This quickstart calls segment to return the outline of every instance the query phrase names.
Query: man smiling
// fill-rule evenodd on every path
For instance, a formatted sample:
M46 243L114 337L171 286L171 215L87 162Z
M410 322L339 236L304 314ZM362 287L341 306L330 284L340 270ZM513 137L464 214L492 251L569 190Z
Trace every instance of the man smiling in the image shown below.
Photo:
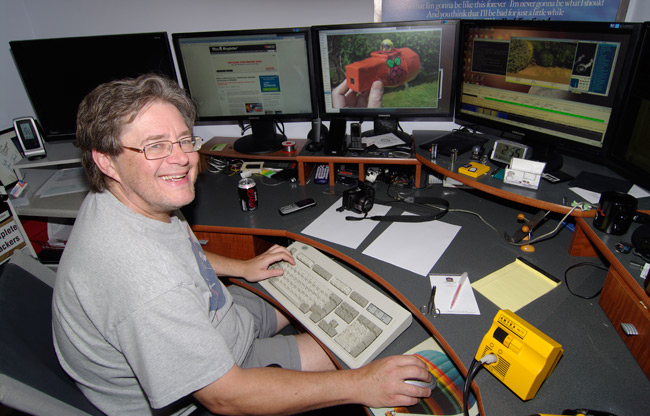
M345 403L360 403L373 406L409 405L430 394L430 390L404 383L404 379L431 379L425 364L412 356L388 357L356 370L336 371L328 356L309 335L275 336L289 322L271 306L244 290L225 288L216 275L240 276L253 282L282 274L281 270L268 268L273 262L294 260L285 247L273 246L267 252L244 262L204 252L178 209L193 201L201 139L191 132L197 109L177 83L151 74L135 79L116 81L96 87L80 104L77 123L77 139L91 190L82 205L59 266L53 301L54 344L61 364L87 396L103 412L116 415L187 414L194 410L196 402L219 414L282 414Z

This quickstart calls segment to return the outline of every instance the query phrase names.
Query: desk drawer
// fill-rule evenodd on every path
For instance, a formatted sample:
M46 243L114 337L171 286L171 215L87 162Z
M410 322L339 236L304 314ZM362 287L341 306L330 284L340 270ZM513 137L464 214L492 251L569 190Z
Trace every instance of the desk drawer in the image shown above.
M616 271L610 268L609 272L600 297L599 303L648 378L650 378L650 354L648 350L650 346L650 313L647 309L649 305L648 299L640 299ZM626 335L621 328L621 322L632 323L640 335Z

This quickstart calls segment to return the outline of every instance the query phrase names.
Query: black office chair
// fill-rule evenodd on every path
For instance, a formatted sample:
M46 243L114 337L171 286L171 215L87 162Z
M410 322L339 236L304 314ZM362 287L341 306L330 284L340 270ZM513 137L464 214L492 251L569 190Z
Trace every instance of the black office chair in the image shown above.
M52 296L55 273L19 250L14 253L10 262L4 265L0 279L0 403L20 411L39 416L44 415L101 415L104 414L91 404L61 367L56 356L52 340L51 317Z

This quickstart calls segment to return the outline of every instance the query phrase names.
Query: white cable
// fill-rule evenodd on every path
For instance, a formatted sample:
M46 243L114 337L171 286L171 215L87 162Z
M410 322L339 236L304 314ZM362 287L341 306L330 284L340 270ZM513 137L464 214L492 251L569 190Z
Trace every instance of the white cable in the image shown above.
M479 360L481 364L485 365L488 364L492 364L496 362L497 362L498 359L496 355L492 353L484 355L480 360Z

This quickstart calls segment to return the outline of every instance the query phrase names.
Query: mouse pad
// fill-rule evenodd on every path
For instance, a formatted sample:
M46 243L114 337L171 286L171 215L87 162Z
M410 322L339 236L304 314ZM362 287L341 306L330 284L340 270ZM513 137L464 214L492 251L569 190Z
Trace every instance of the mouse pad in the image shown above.
M464 379L458 371L453 363L445 353L434 350L422 350L414 354L425 362L433 376L437 379L438 385L432 392L431 396L420 400L417 405L406 407L397 407L393 410L398 413L415 414L448 415L454 415L463 414L463 393ZM470 409L476 402L476 398L472 392L469 397L469 405Z

